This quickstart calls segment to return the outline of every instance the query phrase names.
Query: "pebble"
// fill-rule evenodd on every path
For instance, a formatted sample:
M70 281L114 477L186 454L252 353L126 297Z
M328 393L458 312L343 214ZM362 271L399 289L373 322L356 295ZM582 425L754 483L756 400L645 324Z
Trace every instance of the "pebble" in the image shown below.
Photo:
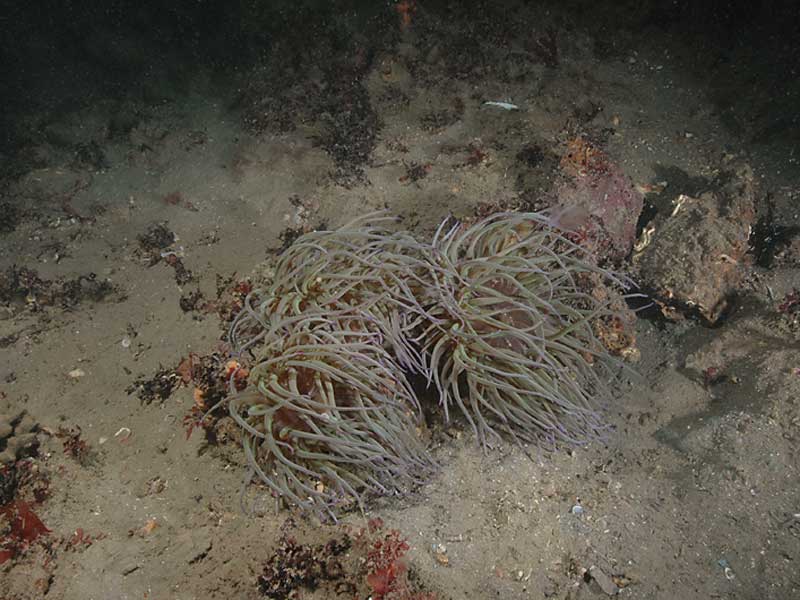
M449 566L449 558L447 555L447 550L445 545L440 543L434 543L432 546L434 557L438 564L445 566Z
M557 491L556 487L553 483L549 483L542 486L541 492L542 496L548 498L555 496Z
M609 596L619 595L620 589L609 576L604 573L599 567L593 565L588 569L588 573L592 579L596 582L602 591Z

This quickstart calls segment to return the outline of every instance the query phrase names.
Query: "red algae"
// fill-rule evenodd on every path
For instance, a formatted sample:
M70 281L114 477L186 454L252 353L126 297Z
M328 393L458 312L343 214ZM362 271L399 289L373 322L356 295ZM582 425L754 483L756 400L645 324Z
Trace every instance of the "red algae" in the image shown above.
M10 524L9 531L0 538L0 565L15 557L40 536L51 532L34 512L28 503L21 500L16 500L0 508L0 513Z

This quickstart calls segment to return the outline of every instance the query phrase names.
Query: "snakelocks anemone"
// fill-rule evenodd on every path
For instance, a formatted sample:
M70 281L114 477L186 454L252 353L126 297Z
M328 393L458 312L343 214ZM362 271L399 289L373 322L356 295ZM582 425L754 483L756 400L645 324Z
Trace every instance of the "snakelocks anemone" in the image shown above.
M280 257L268 289L255 291L248 299L244 310L232 325L230 337L235 349L240 352L273 336L275 327L304 321L306 315L320 313L333 320L342 311L349 315L358 313L366 329L383 334L382 342L391 346L395 356L405 367L417 370L423 369L424 361L418 350L409 343L411 333L419 327L424 312L417 299L430 282L426 278L428 270L424 258L427 248L415 240L409 233L392 231L385 226L398 221L381 213L373 213L356 220L337 230L312 232L299 238Z
M617 364L594 333L593 323L614 314L608 289L624 290L626 280L596 266L589 252L552 227L547 217L537 213L500 213L467 227L445 221L431 242L421 243L412 234L391 229L395 220L374 213L332 232L315 232L300 237L279 259L270 285L251 293L231 328L230 339L236 354L251 366L248 388L229 397L228 411L240 426L251 477L256 475L277 497L299 507L333 516L344 506L363 506L366 496L404 493L425 479L435 468L425 448L423 414L406 375L422 376L438 394L446 420L455 406L486 448L504 433L519 442L580 445L600 436L605 428L595 406L606 398Z
M497 214L466 228L457 225L445 233L442 226L434 240L430 252L435 293L429 300L432 321L417 338L429 362L428 375L435 383L446 416L452 404L459 408L484 446L499 438L498 428L517 440L575 444L582 444L598 437L605 428L591 398L608 394L607 385L617 364L594 333L593 322L614 313L609 302L596 292L600 284L623 288L626 281L596 266L587 251L550 226L548 218L540 214Z
M303 508L332 512L335 508L354 503L362 504L362 495L400 493L421 482L433 467L421 439L418 403L401 369L373 333L369 332L358 315L338 313L332 321L329 315L306 315L302 321L291 323L277 336L265 344L251 372L252 385L229 399L230 412L243 430L243 444L250 467L276 494Z

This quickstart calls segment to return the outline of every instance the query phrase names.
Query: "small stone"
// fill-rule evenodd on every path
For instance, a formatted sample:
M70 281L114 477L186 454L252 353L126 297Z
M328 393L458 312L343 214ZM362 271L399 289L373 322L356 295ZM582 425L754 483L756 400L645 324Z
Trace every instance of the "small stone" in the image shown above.
M167 486L167 482L163 478L156 476L147 481L145 485L145 495L155 495L159 494L165 490Z
M73 379L77 379L85 376L85 372L81 369L79 367L68 372L68 376Z
M619 594L620 589L609 576L604 573L599 567L593 565L588 570L588 574L598 585L605 594L612 596Z
M7 449L11 450L19 458L22 451L38 445L38 440L35 433L26 433L28 434L17 435L7 440Z
M457 440L461 439L462 435L462 431L457 428L453 427L448 427L445 431L446 434L451 438Z
M440 543L434 543L432 546L432 550L434 557L438 564L445 566L449 566L449 558L447 555L447 549L445 545Z
M556 495L556 486L552 483L548 483L543 486L541 490L542 496L548 498L552 497Z
M30 433L35 431L38 427L36 421L28 414L24 414L15 428L15 432L17 435Z

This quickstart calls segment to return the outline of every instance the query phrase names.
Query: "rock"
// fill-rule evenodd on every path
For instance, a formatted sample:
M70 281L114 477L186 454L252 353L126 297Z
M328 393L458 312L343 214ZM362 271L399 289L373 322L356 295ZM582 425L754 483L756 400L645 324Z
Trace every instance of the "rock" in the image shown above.
M749 166L743 165L733 171L723 174L719 188L693 197L681 195L673 201L674 207L670 215L656 220L650 242L633 258L642 287L650 292L662 308L662 312L669 318L681 318L684 313L698 313L711 323L716 322L727 306L730 294L737 289L744 276L743 261L755 216L755 187L753 174Z
M15 427L15 434L19 435L33 432L37 430L38 426L35 420L29 415L29 414L25 413L21 415L21 418Z
M602 591L609 596L619 595L620 589L609 576L604 573L599 567L593 565L588 570L587 575L594 581L595 581Z
M601 263L618 263L629 255L636 237L636 226L643 207L643 198L620 166L616 164L600 149L583 138L577 138L568 144L567 151L559 163L564 177L555 187L556 203L552 211L554 225L571 232L575 240L591 248Z
M541 489L541 495L546 498L550 498L556 495L557 491L555 484L551 483L546 483L548 484L543 485Z
M38 444L38 440L35 433L19 434L15 432L14 436L7 439L7 449L14 453L19 458L24 454L26 450L33 450Z
M10 414L0 414L0 465L12 463L26 456L34 454L38 448L39 442L37 435L38 425L32 418L23 411L18 411Z

